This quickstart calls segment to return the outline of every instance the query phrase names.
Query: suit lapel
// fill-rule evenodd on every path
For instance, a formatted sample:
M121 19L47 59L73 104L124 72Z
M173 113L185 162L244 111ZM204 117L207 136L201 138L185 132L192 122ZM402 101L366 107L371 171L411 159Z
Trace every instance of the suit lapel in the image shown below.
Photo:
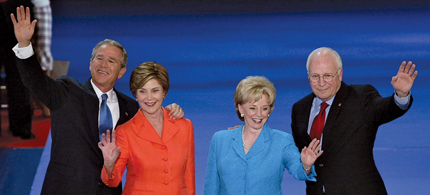
M162 140L164 143L168 143L176 134L180 129L175 123L175 120L170 118L169 115L169 114L163 107L164 116L163 129L162 136Z
M242 131L243 125L238 128L229 131L234 131L231 138L232 144L232 146L234 150L237 154L239 156L244 160L246 161L247 158L246 158L243 146L242 137Z
M163 109L162 107L164 116L162 137L161 135L161 137L157 134L155 130L149 122L144 115L140 109L138 112L138 114L136 114L136 121L140 121L143 122L141 127L139 128L138 129L137 135L142 138L151 142L157 143L163 145L164 145L170 141L177 133L180 129L175 123L175 120L170 118L167 111Z
M136 132L135 132L137 136L148 141L162 145L165 145L162 140L160 136L157 134L155 130L143 114L141 109L140 108L138 112L135 116L133 120L133 121L137 122L136 125L140 125L140 127L136 126Z
M90 124L91 134L91 138L95 144L99 142L98 121L99 105L99 101L91 84L90 80L88 80L82 84L83 90L84 88L83 100L89 124Z
M305 137L306 139L306 145L304 146L308 146L311 141L312 141L308 133L308 130L310 114L312 106L313 98L314 100L315 96L313 93L306 97L305 102L306 103L302 104L304 106L300 109L299 110L300 112L297 118L302 121L298 122L299 128L299 133L304 136L299 136L301 137Z
M257 139L254 143L250 150L249 151L246 156L247 158L248 159L249 159L261 152L265 149L265 143L270 140L269 131L269 127L266 125L265 124Z
M262 131L257 139L254 143L250 150L249 150L247 154L245 154L243 144L242 135L242 131L243 125L237 129L234 129L235 132L233 133L232 140L233 143L232 146L236 153L244 160L250 159L251 158L264 150L266 146L265 147L266 142L270 140L269 132L269 128L266 124L263 128Z
M132 117L133 117L135 113L128 113L128 105L127 101L125 101L124 95L121 93L120 93L114 89L114 90L116 94L118 99L119 109L119 118L115 128L122 124L126 122Z
M345 133L340 130L342 129L334 129L333 126L336 122L338 116L342 109L342 104L348 94L348 87L343 81L339 90L336 94L336 96L332 104L328 115L325 124L323 131L323 143L322 148L323 146L324 153L329 152L330 152L332 146L336 144L333 144L339 140L337 140L333 139L333 135L335 134L339 135ZM327 155L322 155L325 156Z

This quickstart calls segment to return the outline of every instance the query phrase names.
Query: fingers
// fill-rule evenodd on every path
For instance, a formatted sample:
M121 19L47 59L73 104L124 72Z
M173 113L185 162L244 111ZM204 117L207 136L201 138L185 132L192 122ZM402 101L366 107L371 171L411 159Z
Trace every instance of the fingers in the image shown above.
M406 63L406 61L403 61L400 66L399 68L399 72L404 72L405 67Z
M175 104L177 103L173 103L169 105L164 108L169 111L176 110L179 108L179 105Z
M10 14L10 15L13 25L16 26L17 22L17 21L13 13Z
M405 67L405 68L404 72L411 76L413 74L415 67L414 63L413 65L411 61L409 61Z
M30 8L28 7L26 7L25 18L25 20L29 20L30 22L31 18L30 13ZM22 6L21 6L22 8L24 7Z
M319 151L317 154L316 152L316 156L317 158L321 156L323 152L323 150Z
M309 145L309 147L308 147L313 153L319 157L321 152L320 151L321 147L320 140L319 140L315 138L314 138Z
M21 11L20 7L17 7L16 11L17 17L18 22L21 21L21 17L22 19L21 15Z
M228 130L235 129L240 127L240 125L237 125L233 127L229 127Z
M25 7L21 5L21 6L17 8L18 22L24 20L26 20L26 14L27 16L26 12L26 8L23 8ZM29 8L27 7L28 12L29 12Z
M316 148L319 149L320 141L318 139L314 138L309 145L309 148L314 149Z
M112 136L111 141L112 143L116 143L116 130L112 130Z
M407 74L415 79L418 72L416 70L415 72L416 65L411 62L413 61L410 61L406 63L406 61L403 61L400 67L399 68L399 72L402 72Z
M178 119L183 117L184 115L184 113L181 107L178 105L174 103L170 105L165 108L165 109L169 111L169 116L174 119Z
M170 112L172 108L172 105L169 105L165 107L166 110Z

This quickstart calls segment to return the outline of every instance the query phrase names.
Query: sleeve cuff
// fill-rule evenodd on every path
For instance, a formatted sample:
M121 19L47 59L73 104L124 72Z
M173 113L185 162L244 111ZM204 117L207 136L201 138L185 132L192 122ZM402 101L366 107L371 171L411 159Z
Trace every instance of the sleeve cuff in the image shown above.
M19 48L17 43L12 49L14 52L17 58L18 57L20 59L27 59L31 57L34 53L34 51L32 47L32 46L31 42L30 45L26 47L20 48Z
M402 110L406 110L408 107L410 99L411 93L410 93L405 97L399 97L394 91L394 98L395 102Z

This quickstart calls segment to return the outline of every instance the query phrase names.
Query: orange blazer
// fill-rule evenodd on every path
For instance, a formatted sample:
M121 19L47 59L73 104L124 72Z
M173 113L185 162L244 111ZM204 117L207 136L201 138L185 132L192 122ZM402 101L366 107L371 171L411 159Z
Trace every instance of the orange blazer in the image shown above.
M152 126L148 121L140 109L132 119L122 125L117 127L117 146L121 148L120 154L116 162L111 178L110 179L104 166L101 175L102 180L107 186L114 187L118 186L121 181L126 166L127 166L126 181L123 192L124 195L131 194L140 194L144 195L148 194L167 195L195 195L195 152L193 127L191 121L187 119L179 119L175 120L170 118L167 111L165 111L163 107L164 117L162 136L160 137Z

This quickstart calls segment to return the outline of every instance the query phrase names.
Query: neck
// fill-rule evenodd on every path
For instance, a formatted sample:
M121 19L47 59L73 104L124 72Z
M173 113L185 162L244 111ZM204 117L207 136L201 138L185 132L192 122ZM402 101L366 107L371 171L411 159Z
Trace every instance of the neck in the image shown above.
M100 85L94 82L94 80L92 80L92 82L98 89L104 93L105 93L111 90L112 88L113 90L113 85L111 86L106 86Z
M261 132L261 130L254 130L250 128L247 128L247 127L245 124L242 131L243 139L245 141L247 142L245 143L253 144L258 137Z
M151 113L144 112L142 109L142 111L145 116L147 119L151 124L154 123L160 122L162 123L164 119L164 114L162 109L161 108L156 112L151 114Z

